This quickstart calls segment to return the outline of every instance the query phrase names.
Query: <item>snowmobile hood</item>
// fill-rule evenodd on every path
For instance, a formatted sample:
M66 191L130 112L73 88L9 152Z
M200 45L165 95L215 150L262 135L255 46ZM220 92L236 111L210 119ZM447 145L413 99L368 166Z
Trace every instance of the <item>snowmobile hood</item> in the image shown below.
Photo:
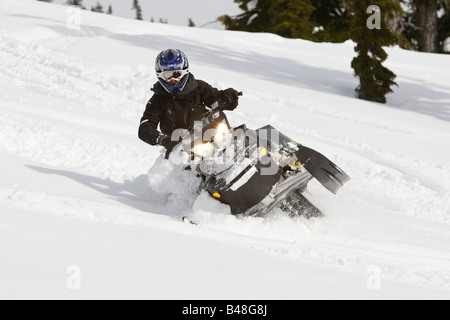
M189 94L198 88L198 84L193 74L191 73L190 72L188 80L183 90L176 95L177 96L184 96ZM172 96L175 96L166 91L162 85L158 82L156 82L151 90L157 94L174 97Z

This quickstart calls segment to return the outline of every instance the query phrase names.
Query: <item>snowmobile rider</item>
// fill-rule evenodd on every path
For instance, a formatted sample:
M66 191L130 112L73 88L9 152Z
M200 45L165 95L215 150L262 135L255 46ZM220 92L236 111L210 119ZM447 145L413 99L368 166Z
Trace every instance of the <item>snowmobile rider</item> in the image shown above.
M194 121L199 120L214 103L217 102L221 110L234 110L238 104L239 92L231 88L224 90L219 90L213 87L204 81L195 79L194 75L189 70L189 63L187 57L181 50L175 49L168 49L163 51L157 56L155 65L156 73L158 80L154 85L152 89L154 93L147 105L139 126L138 136L143 141L151 145L159 145L166 148L166 160L174 147L180 141L172 141L171 138L173 131L179 129L191 129ZM160 132L158 129L159 124Z

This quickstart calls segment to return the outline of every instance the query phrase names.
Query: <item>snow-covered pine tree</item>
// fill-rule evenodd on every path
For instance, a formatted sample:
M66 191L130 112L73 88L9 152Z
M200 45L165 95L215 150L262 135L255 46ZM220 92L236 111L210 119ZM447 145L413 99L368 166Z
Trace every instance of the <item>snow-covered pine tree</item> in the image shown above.
M375 4L380 8L385 8L389 6L388 1L391 5L393 1L385 0L361 0L355 1L354 8L355 15L353 22L351 33L352 40L357 43L355 50L359 55L352 60L351 65L360 81L360 85L356 89L359 98L362 99L382 103L386 103L386 94L393 92L391 88L393 85L397 85L395 81L396 75L381 64L389 57L383 47L392 45L396 43L396 37L387 27L384 19L380 18L380 29L375 28L370 29L367 24L368 15L367 10L370 6ZM383 15L381 9L381 18Z
M138 0L133 0L133 5L132 9L135 10L136 10L136 20L143 20L142 11L141 7Z
M349 35L352 13L352 0L273 0L269 1L265 0L234 0L241 5L239 6L243 13L233 17L227 15L221 16L218 20L222 22L228 30L239 30L253 32L268 32L275 33L284 37L293 38L301 38L315 41L342 42L349 39Z
M103 7L98 1L96 5L97 6L92 6L91 11L95 12L104 13Z
M82 3L84 1L80 0L67 0L67 2L66 2L68 5L80 7L80 8L85 9L85 8Z

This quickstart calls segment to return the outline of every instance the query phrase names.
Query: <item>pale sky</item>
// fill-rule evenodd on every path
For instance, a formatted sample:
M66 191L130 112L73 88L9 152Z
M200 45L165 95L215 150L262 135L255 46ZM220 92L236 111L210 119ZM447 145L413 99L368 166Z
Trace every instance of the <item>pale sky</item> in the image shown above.
M241 12L236 3L232 0L139 0L143 13L144 20L150 21L151 17L158 22L160 18L167 19L169 24L184 26L188 26L188 19L191 18L197 27L214 20L218 17L226 14L231 15L235 15ZM130 18L135 18L135 12L131 10L133 4L133 0L83 0L83 4L88 10L99 1L106 11L111 4L115 15ZM61 4L66 2L66 0L55 0L52 2Z

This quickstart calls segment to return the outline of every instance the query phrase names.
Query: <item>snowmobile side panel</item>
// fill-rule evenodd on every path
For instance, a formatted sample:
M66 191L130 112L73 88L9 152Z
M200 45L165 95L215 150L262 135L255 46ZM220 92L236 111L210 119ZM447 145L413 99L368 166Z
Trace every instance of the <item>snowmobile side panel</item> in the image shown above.
M258 204L254 207L247 211L246 215L255 216L263 217L267 214L282 202L292 193L297 190L300 192L313 177L311 175L308 171L304 170L303 172L298 173L298 174L276 184L270 193L262 202Z
M210 194L218 200L230 206L232 214L238 214L245 213L246 211L262 201L272 190L273 186L279 181L282 173L282 167L278 170L277 174L271 175L265 175L261 174L262 165L259 161L256 165L248 167L241 175L230 184L227 185L224 180L215 181L214 179L209 181L206 186ZM256 168L257 172L253 173L250 178L246 177L246 173L255 170L252 168ZM246 179L245 183L240 183L239 179ZM239 187L232 187L237 185Z

